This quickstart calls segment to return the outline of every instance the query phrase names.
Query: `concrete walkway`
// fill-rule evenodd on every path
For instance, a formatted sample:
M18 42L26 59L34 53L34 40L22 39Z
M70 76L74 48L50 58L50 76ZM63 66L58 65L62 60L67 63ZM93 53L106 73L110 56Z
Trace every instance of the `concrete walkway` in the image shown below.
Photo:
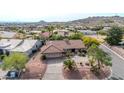
M50 59L46 61L47 65L47 69L42 79L45 80L63 80L64 78L63 77L62 68L64 59L60 58L62 59L58 58L56 59Z

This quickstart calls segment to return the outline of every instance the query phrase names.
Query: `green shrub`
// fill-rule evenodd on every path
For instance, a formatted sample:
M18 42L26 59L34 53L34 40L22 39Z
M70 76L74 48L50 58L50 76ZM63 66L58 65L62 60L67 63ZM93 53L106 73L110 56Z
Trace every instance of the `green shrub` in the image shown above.
M70 70L74 70L76 65L74 61L70 59L68 59L64 61L64 66L65 70L67 68Z
M45 60L46 58L45 54L44 56L43 54L41 57L41 60Z

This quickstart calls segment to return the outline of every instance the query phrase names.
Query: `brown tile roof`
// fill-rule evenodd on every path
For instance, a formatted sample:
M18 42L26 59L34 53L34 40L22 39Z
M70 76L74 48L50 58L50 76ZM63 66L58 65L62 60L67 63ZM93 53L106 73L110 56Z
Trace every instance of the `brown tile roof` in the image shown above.
M64 51L55 46L51 44L50 44L43 46L41 49L41 53L57 53L64 52Z
M51 32L44 32L40 34L42 35L40 36L46 37L44 38L49 38L47 37L51 36Z
M60 52L64 52L64 49L76 49L85 48L85 47L81 40L57 40L55 41L48 41L47 40L46 45L44 45L41 49L41 53L53 53Z

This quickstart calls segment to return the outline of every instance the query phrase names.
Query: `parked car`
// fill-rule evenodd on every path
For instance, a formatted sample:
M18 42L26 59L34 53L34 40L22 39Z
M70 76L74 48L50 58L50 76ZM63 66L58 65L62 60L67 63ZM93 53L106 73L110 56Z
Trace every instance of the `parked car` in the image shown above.
M19 79L21 75L21 71L13 70L9 71L8 71L5 77L7 79Z

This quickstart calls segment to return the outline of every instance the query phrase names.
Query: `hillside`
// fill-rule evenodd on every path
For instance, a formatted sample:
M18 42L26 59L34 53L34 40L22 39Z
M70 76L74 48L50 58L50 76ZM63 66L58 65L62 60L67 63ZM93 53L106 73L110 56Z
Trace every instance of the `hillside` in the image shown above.
M82 19L72 21L64 22L47 22L42 20L38 22L26 22L28 23L23 22L19 23L18 22L8 23L10 22L3 23L5 22L0 23L0 25L9 26L19 26L17 25L24 26L34 26L43 25L54 24L58 24L62 25L60 24L65 25L74 25L89 26L98 26L96 25L109 26L116 25L123 26L124 24L124 17L116 16L107 17L101 16L102 17L98 16L96 17L90 17Z
M91 26L100 25L107 26L116 25L123 26L124 24L124 17L114 16L110 17L106 17L102 16L103 17L90 17L83 19L76 20L68 22L66 23L73 25L86 25Z

